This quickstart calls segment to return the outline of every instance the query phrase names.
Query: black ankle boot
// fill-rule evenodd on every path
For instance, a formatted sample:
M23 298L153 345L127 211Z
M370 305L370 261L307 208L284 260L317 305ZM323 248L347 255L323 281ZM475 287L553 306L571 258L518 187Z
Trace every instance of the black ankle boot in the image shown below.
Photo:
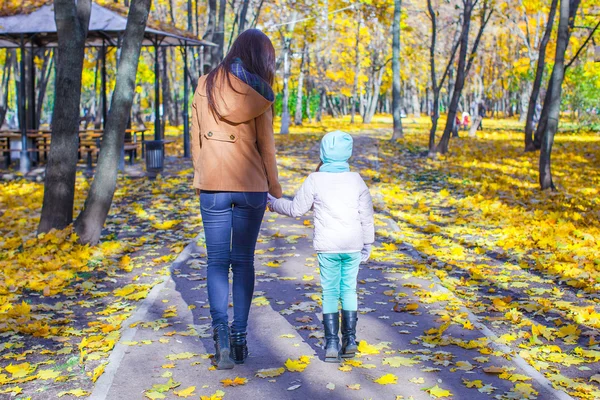
M323 314L323 321L325 333L325 342L326 340L325 349L325 362L341 362L339 355L340 347L338 332L339 332L339 313L329 313L327 314Z
M248 356L248 350L246 336L247 336L246 332L241 333L231 333L231 337L230 341L231 345L231 357L236 364L243 364Z
M342 343L341 358L353 358L357 350L356 335L357 315L357 311L350 311L342 310L342 322L341 327L342 339Z
M226 324L221 324L213 328L213 337L215 344L215 356L214 358L217 369L231 369L235 366L230 356L230 339L229 328Z

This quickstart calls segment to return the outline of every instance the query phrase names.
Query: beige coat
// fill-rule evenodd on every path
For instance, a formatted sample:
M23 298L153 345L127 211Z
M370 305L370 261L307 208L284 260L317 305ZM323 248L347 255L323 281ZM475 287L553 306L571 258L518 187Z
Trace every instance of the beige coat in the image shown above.
M201 190L212 191L253 192L268 192L278 199L283 194L278 180L273 125L272 103L231 73L230 79L234 89L229 88L225 79L225 88L219 88L220 79L216 79L215 101L222 118L220 119L210 111L206 94L206 75L199 79L192 106L192 117L191 140L194 170L194 187Z

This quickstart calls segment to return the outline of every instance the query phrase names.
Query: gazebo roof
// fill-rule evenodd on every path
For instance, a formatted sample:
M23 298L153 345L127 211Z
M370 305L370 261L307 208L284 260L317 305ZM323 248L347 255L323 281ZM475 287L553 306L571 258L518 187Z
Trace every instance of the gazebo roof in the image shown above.
M21 38L38 46L53 47L57 46L57 32L54 15L54 6L50 4L41 6L31 13L0 17L0 47L19 47ZM86 46L90 47L106 45L116 46L126 30L127 18L119 13L108 8L92 3L88 36ZM213 43L189 37L189 34L173 27L162 24L158 27L148 24L142 46L167 45L199 45L214 46Z

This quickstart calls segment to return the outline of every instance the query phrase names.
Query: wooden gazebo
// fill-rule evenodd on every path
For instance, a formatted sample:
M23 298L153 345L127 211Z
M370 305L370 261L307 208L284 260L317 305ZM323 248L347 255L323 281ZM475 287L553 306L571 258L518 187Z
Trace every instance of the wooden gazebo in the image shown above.
M35 125L36 118L35 95L35 65L33 56L28 59L31 65L26 66L26 52L41 48L56 47L58 41L53 4L45 4L30 13L0 17L0 48L15 48L20 50L20 90L24 95L19 96L19 122L21 134L21 170L30 168L27 150L27 129L38 129ZM184 62L184 156L189 157L188 97L189 93L188 47L200 47L200 66L204 65L204 46L214 46L214 44L190 36L190 34L173 27L162 24L154 24L150 22L147 27L142 47L154 47L155 88L154 121L154 140L162 139L160 111L161 107L159 61L159 47L178 47L182 50ZM128 18L117 11L92 3L89 31L85 47L100 47L102 60L101 69L102 115L105 122L107 114L106 63L106 54L109 48L117 48L121 46Z

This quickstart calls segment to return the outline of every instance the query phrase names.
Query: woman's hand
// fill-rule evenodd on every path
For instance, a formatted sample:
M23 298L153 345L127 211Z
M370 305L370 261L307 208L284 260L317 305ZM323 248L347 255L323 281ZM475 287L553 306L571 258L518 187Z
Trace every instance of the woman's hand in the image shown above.
M200 189L196 188L195 191L197 196L201 195L200 194Z
M273 212L273 204L277 199L273 196L271 194L267 194L267 207L269 210L269 211Z

